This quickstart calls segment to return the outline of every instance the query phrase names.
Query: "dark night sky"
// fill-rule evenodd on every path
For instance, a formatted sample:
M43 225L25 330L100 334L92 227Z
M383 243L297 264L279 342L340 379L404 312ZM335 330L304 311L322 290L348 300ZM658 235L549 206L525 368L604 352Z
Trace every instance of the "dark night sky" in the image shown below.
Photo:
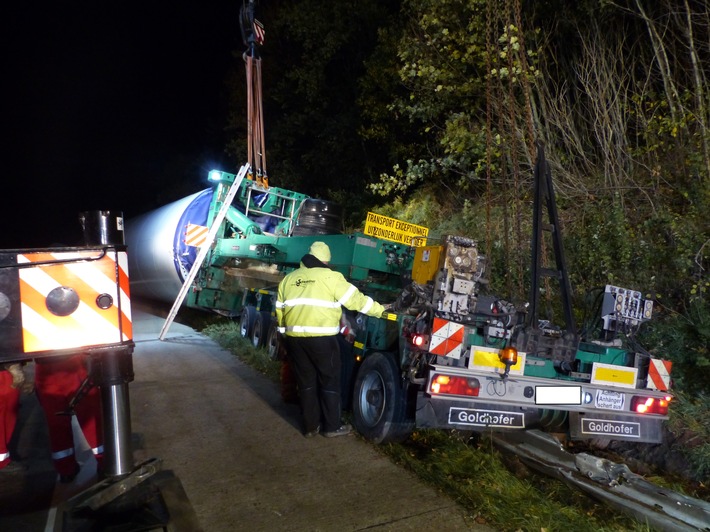
M103 209L123 211L127 218L159 206L158 195L168 168L177 168L183 159L206 170L194 176L194 192L204 187L207 168L225 165L225 78L229 69L236 67L233 52L243 49L238 22L239 0L151 2L93 2L83 1L19 2L4 11L2 106L2 204L0 208L0 249L39 247L56 244L75 245L80 235L78 215L81 211Z

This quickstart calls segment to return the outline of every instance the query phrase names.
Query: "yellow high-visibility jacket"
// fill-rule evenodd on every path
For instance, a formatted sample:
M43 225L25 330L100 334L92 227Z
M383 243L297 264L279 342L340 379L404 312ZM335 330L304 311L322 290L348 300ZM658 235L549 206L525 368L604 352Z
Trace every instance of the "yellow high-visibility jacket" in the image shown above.
M386 309L370 297L363 294L340 273L323 267L306 268L302 262L300 268L287 275L279 284L275 311L280 333L290 336L309 337L335 335L340 332L340 320L343 306L351 310L375 317L380 317Z

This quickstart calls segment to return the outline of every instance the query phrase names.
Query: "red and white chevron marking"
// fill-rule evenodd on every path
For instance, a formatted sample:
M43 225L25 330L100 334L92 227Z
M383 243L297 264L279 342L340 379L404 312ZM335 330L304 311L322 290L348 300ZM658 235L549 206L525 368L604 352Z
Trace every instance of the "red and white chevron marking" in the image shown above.
M430 340L430 352L437 355L455 358L460 358L462 353L462 347L464 336L464 325L439 318L434 318L432 333Z

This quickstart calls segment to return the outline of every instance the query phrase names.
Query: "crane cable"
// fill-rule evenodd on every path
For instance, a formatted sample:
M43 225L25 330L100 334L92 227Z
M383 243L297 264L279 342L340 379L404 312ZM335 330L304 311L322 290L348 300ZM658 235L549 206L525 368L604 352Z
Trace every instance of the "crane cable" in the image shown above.
M524 33L522 29L522 21L520 0L514 0L515 5L514 10L515 23L519 30L520 51L519 55L522 91L524 99L525 109L526 124L528 136L528 144L527 148L530 155L531 167L533 162L532 160L533 156L536 152L536 146L533 122L530 85L528 76L527 49L525 44Z
M245 52L244 56L246 69L247 97L247 162L250 167L248 178L253 179L254 164L253 151L253 111L254 107L253 102L253 92L252 88L253 84L252 78L253 70L252 61L253 63L253 58Z
M494 115L497 110L497 129L499 134L505 131L500 105L494 109L493 100L493 93L500 94L504 92L499 68L494 74L494 59L500 57L494 30L498 28L501 21L496 15L499 11L499 0L488 0L486 7L486 66L487 70L486 99L486 235L487 241L486 254L492 261L492 250L493 234L491 219L491 211L494 200L493 195L494 153L493 130ZM507 201L502 201L502 232L504 255L508 255L510 247L510 233ZM502 191L507 191L505 170L506 160L505 152L507 143L501 142L496 155L499 162L495 171L500 174L499 179ZM506 288L508 293L512 293L511 276L507 269L505 275Z
M511 1L507 0L505 8L506 32L508 36L507 43L507 61L508 75L507 100L509 127L510 162L512 167L513 187L514 225L514 235L517 246L516 254L520 260L515 261L517 277L518 293L523 293L524 287L522 262L519 258L523 255L521 251L522 241L522 215L520 205L520 197L522 193L520 180L519 151L518 147L519 141L517 126L514 86L515 71L513 38L511 8Z
M528 141L527 146L531 167L534 163L533 158L536 151L536 142L533 122L531 93L528 75L528 69L526 49L522 24L521 7L520 0L513 0L515 23L519 31L520 52L519 57L521 74L520 76L522 92L524 100L525 122L526 122ZM552 316L552 290L550 277L545 276L543 280L545 288L545 299L548 309L548 315ZM547 248L545 244L545 239L540 239L540 251L543 263L547 265ZM551 195L555 192L551 190L547 193Z
M243 55L245 62L247 90L247 159L250 169L247 179L254 180L258 184L268 188L268 178L266 168L266 157L263 112L261 59L257 52L257 44L263 44L264 40L263 25L254 18L254 0L245 0L240 11L240 25L243 41L247 48Z
M261 72L261 58L256 58L249 54L245 54L247 83L248 88L247 105L247 123L248 147L247 160L252 169L248 178L253 179L260 185L268 186L268 178L266 167L263 110Z

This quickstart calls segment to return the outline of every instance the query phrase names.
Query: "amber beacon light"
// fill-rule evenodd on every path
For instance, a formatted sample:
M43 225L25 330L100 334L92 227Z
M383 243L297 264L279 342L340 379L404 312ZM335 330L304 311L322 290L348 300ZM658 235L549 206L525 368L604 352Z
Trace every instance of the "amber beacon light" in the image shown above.
M499 360L504 364L505 368L504 375L503 373L502 378L505 378L509 375L510 369L513 366L518 363L518 353L516 349L512 347L506 347L501 349L499 353Z

